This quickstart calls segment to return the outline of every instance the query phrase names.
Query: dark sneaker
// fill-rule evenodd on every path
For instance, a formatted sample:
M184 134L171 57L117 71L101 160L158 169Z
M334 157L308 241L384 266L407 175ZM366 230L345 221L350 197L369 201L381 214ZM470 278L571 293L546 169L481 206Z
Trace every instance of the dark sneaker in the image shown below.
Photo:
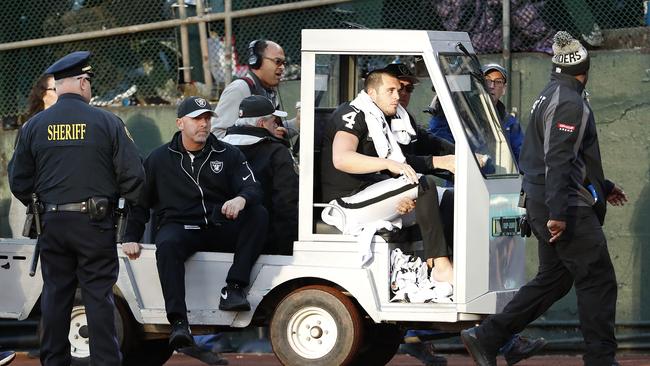
M447 360L445 357L435 354L435 348L432 342L417 342L415 343L404 343L400 345L400 349L402 352L414 357L421 361L425 366L447 366L448 364Z
M471 355L478 366L496 366L496 351L487 349L482 345L480 343L477 337L475 327L461 331L460 337L467 351Z
M221 297L219 305L219 310L230 311L250 311L251 307L241 286L237 284L232 284L228 283L226 287L222 288L220 295Z
M169 339L169 344L172 349L177 350L177 349L192 346L195 344L189 328L187 320L177 320L172 323L172 328Z
M503 353L508 366L514 365L522 360L529 358L536 354L544 348L547 342L544 338L532 339L523 336L517 335L513 341L511 347Z
M13 361L16 355L14 351L2 351L4 352L0 352L0 365L7 365Z
M197 359L209 365L229 365L228 360L224 358L218 353L212 352L208 350L205 350L198 346L194 346L190 347L184 348L177 350L180 352Z

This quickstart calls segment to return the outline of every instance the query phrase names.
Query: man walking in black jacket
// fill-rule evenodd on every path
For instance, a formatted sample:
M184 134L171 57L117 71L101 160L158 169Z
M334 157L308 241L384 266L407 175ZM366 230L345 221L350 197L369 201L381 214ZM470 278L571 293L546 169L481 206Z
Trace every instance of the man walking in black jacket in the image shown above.
M606 208L606 201L618 207L628 200L622 189L604 178L595 122L591 108L582 94L588 77L589 59L586 49L566 32L558 32L554 37L551 79L533 105L529 123L521 154L520 167L524 175L522 188L525 195L525 204L532 231L538 240L539 268L536 277L522 288L500 314L489 317L479 326L461 332L461 338L467 349L479 365L496 365L496 351L513 334L521 331L567 293L575 284L581 330L585 341L586 352L583 358L585 365L618 365L615 358L617 344L614 332L617 292L617 286L614 269L608 252L606 239L602 229Z
M176 124L180 131L175 134L170 142L154 150L144 162L147 180L144 192L130 218L124 248L125 253L135 259L139 254L139 246L136 242L142 235L151 208L155 213L157 231L155 235L157 265L164 297L168 320L172 326L170 345L177 349L194 343L189 331L185 298L185 271L184 262L197 251L217 251L234 252L234 260L226 279L227 286L222 289L219 309L231 311L249 311L250 307L244 289L249 283L250 272L264 245L268 220L268 213L261 204L262 192L260 185L244 156L237 148L220 141L210 133L210 118L214 113L206 99L190 96L179 105Z
M297 240L298 226L298 176L288 141L277 137L273 134L277 127L277 118L286 117L287 113L276 109L271 100L264 96L254 95L246 98L240 103L239 116L234 127L229 128L223 141L237 146L245 155L256 177L261 183L264 193L263 204L269 214L269 225L265 253L288 255L292 254L293 242Z

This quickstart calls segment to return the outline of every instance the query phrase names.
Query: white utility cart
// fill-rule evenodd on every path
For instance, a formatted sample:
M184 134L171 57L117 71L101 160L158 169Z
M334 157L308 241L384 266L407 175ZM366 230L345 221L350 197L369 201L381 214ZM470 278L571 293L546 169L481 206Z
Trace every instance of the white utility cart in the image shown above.
M248 312L223 312L218 310L219 293L233 258L233 254L206 252L196 253L186 264L186 284L189 321L195 334L256 325L268 325L274 351L283 364L290 365L384 364L394 355L406 328L457 330L501 309L524 282L524 241L519 235L519 218L523 212L517 207L520 183L517 169L486 89L467 33L408 30L302 30L301 95L299 237L292 256L262 255L253 268L248 295L252 310ZM338 233L320 222L320 211L326 202L319 202L320 133L334 107L355 97L362 84L362 73L376 64L387 63L397 59L406 60L413 65L424 86L430 81L455 138L456 170L454 188L453 260L455 285L451 303L390 303L390 251L402 245L416 249L417 244L388 243L378 235L373 238L373 261L362 269L355 237ZM131 261L119 251L120 271L115 290L117 301L116 317L126 361L136 364L162 364L172 352L165 347L169 330L155 260L155 245L147 244L140 259ZM22 319L27 317L40 294L42 283L39 272L33 279L27 276L34 243L29 240L0 239L0 317ZM79 301L72 314L70 339L75 363L87 362L89 353L83 306ZM489 155L491 164L481 171L475 154ZM433 96L426 87L420 87L421 92Z

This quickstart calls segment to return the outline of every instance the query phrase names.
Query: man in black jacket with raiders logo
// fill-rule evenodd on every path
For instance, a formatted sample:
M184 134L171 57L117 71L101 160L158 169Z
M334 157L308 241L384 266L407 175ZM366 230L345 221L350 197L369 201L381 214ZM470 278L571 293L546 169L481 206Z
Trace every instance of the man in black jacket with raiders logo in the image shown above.
M261 187L243 154L236 147L220 141L210 133L210 118L214 113L206 99L190 96L179 105L176 124L180 131L175 134L170 142L154 150L144 162L147 180L143 195L130 217L123 250L131 258L137 258L140 248L136 242L141 237L151 208L155 213L157 231L155 235L157 265L164 297L168 320L172 326L170 344L174 349L193 345L193 340L189 331L185 298L184 262L197 251L217 251L234 252L234 260L226 279L227 286L221 290L219 309L229 311L249 311L250 307L243 289L249 285L250 272L264 245L268 222L268 213L261 204L262 194Z

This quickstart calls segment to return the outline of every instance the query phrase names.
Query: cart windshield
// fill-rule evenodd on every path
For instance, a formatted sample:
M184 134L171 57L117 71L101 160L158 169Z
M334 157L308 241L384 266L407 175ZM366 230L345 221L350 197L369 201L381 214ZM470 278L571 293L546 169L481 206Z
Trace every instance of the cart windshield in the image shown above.
M477 62L473 61L471 57L467 55L451 54L441 54L440 59L440 67L448 86L462 126L471 148L477 158L477 164L480 158L487 163L481 170L485 178L507 175L513 175L518 173L514 158L504 134L495 109L491 101L489 94L486 90L482 74Z

